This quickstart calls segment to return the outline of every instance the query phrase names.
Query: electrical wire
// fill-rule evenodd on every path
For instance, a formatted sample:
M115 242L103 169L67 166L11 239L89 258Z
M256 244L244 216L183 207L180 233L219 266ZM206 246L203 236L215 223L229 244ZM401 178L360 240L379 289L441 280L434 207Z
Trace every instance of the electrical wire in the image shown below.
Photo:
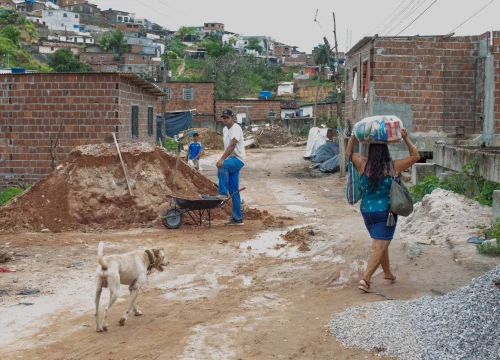
M389 18L403 5L406 0L404 1L403 1L387 16L376 28L371 31L371 34L375 34L376 32Z
M171 17L161 12L138 0L134 0L138 3L154 11L159 14L167 17L169 18Z
M463 22L455 28L448 33L452 33L466 23L474 17L488 6L496 0L491 0L489 3L484 6L479 10Z
M438 0L436 0L431 4L415 19L408 25L395 36L397 36L399 35L414 23L430 9Z
M385 27L380 30L380 33L383 33L388 28L398 19L403 15L406 11L416 0L411 0L410 3L403 8L396 16L387 23Z
M399 25L409 18L421 7L425 4L427 0L419 0L410 10L410 11L407 16L400 21L388 31L385 35L387 36L397 28L399 27Z

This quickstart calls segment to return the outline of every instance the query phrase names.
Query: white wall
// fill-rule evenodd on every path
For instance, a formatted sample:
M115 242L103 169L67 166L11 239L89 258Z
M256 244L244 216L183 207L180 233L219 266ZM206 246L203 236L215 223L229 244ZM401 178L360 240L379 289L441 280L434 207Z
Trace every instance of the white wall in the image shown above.
M39 48L39 53L42 54L52 54L56 52L58 50L62 48L63 47L55 47L40 45ZM79 53L79 49L77 48L70 48L71 52L76 55L80 54Z
M278 96L285 94L293 94L294 84L292 83L283 83L285 84L280 84L278 87Z
M312 106L304 106L300 108L302 111L302 115L303 117L307 117L308 116L313 117L314 109L315 108L311 105Z
M50 29L48 30L62 31L79 32L80 17L79 14L71 12L58 10L42 10L42 22Z

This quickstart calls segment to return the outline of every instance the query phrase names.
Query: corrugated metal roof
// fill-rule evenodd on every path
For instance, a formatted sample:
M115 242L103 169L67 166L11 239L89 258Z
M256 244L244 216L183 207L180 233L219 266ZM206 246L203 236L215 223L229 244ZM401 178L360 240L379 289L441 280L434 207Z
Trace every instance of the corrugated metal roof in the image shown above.
M30 73L8 74L0 74L0 76L8 76L12 75L19 76L53 75L69 75L67 74L76 75L117 75L122 78L125 78L130 80L137 86L157 96L167 96L167 94L161 90L161 88L154 84L144 79L133 73L120 72L112 71L108 72L104 71L102 72L46 72Z

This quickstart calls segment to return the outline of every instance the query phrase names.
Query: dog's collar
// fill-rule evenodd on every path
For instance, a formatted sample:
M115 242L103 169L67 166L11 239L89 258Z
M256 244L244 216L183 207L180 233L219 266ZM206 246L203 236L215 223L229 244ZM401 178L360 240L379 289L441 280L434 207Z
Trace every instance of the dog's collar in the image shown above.
M153 266L154 262L152 253L149 250L145 250L145 252L147 255L149 259L149 264L147 269L150 270Z

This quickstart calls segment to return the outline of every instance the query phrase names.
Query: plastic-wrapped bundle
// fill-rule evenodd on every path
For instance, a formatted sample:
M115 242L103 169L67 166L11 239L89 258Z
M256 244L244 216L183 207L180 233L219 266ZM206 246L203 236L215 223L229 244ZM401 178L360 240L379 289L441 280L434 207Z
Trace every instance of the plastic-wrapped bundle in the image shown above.
M377 143L392 144L402 141L401 130L403 126L402 122L397 116L385 115L383 116L375 116L366 118L354 125L354 133L359 142L375 144Z

